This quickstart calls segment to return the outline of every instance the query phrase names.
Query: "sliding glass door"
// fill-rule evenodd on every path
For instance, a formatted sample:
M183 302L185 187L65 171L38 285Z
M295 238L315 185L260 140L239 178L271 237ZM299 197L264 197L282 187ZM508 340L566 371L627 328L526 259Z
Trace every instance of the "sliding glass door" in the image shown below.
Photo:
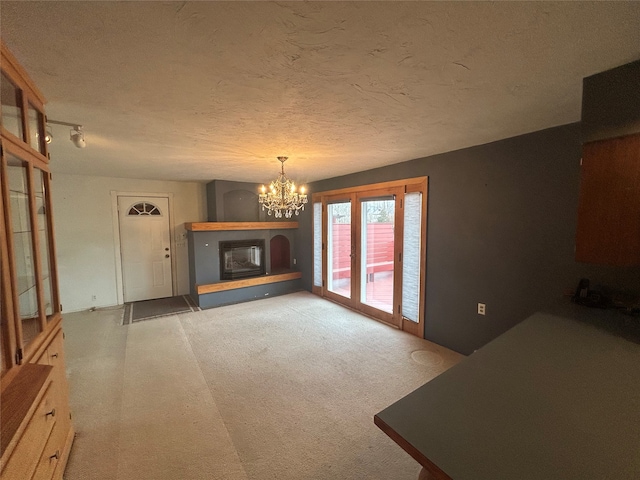
M426 241L426 177L422 178L314 194L314 292L394 326L411 332L419 336L423 335Z

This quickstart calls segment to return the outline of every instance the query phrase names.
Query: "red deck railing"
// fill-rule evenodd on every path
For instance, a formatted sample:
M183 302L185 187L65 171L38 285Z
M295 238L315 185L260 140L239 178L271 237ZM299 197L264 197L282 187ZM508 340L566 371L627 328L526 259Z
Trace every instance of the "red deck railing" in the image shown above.
M374 273L385 271L393 271L394 249L394 235L392 223L369 223L367 227L367 256L366 261L368 280L373 280ZM346 278L350 277L351 247L351 224L332 224L332 240L333 256L332 263L334 279Z

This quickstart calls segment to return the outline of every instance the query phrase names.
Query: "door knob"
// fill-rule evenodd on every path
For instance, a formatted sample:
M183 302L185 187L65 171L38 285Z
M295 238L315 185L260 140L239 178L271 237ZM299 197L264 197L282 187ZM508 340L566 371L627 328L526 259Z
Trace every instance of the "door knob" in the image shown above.
M165 251L169 251L169 248L167 247L166 246Z
M167 254L166 253L165 258L169 258L170 256L171 255Z

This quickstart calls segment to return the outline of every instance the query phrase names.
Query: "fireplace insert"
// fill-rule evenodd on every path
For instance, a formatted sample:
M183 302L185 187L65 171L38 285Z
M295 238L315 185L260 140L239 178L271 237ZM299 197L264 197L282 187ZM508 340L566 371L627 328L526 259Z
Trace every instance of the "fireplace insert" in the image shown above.
M220 262L220 279L226 280L263 275L266 273L265 262L265 241L261 239L253 240L225 241L219 242Z

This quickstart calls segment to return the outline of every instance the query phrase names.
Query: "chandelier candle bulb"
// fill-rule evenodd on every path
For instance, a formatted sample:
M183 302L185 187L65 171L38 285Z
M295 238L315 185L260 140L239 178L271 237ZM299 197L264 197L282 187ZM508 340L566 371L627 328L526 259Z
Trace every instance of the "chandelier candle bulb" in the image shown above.
M289 158L282 156L277 158L281 163L281 171L278 178L270 183L270 191L266 193L263 185L262 191L259 195L259 203L262 204L262 209L268 211L268 215L274 214L276 218L291 218L294 212L298 216L300 210L304 210L304 205L309 202L303 186L297 194L295 183L288 179L284 171L284 162Z

